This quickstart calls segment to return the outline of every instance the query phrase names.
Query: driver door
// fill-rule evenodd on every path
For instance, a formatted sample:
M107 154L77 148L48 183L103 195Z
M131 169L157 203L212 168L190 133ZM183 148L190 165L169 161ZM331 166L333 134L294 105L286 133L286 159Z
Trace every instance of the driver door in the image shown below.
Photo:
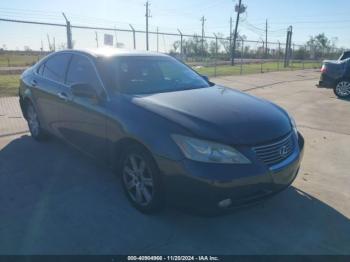
M100 80L92 60L87 56L78 54L74 54L68 69L66 79L66 87L62 94L68 98L64 103L64 110L60 111L62 123L60 130L61 136L68 142L88 154L100 158L105 159L106 151L106 126L105 105L106 101L102 100L98 102L94 99L86 97L77 97L72 93L71 86L75 84L88 84L94 88L99 95L105 94L103 89L103 85Z

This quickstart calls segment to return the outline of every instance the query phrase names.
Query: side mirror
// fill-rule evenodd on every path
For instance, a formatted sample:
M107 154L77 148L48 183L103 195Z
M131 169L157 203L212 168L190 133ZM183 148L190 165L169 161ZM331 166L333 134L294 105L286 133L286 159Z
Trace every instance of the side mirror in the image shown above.
M204 75L201 75L201 76L210 86L214 86L216 84L210 81L208 76Z
M72 94L77 97L80 97L94 99L98 100L98 95L94 87L87 83L76 83L78 84L74 84L71 86Z
M202 78L209 83L210 83L209 77L205 75L201 75Z

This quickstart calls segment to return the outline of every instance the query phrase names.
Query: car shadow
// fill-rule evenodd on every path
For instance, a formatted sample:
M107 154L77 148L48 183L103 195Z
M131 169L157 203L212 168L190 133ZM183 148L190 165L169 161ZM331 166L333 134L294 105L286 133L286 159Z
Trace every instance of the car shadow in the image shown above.
M343 101L350 102L350 98L338 98L340 97L336 98L341 101Z
M211 217L198 216L169 207L162 213L149 216L137 212L126 200L117 176L107 168L54 139L44 143L37 143L27 135L0 143L5 145L0 150L0 254L171 254L331 254L350 254L350 222L348 217L326 203L292 186L274 197L257 205L235 211L228 215Z

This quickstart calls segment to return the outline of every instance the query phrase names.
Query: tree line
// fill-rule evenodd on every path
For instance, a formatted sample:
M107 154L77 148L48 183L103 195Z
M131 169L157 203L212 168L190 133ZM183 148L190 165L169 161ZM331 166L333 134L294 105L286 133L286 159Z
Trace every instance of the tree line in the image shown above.
M229 36L225 38L222 34L217 33L218 41L217 47L215 39L208 40L207 38L202 39L200 35L195 35L191 38L183 39L182 46L182 56L186 58L191 58L193 59L206 57L207 58L218 58L224 60L230 60L231 48ZM292 45L292 49L291 51L293 59L297 59L301 60L312 59L318 60L321 59L334 59L339 57L344 50L344 48L337 48L337 38L329 38L323 33L314 36L310 36L309 40L304 45ZM264 41L253 43L247 40L246 36L242 35L238 35L235 56L240 58L241 54L245 58L256 58L275 59L284 57L285 47L283 44L278 45L277 43L273 44L269 43L266 48ZM179 40L173 42L170 54L175 56L181 54L181 41Z

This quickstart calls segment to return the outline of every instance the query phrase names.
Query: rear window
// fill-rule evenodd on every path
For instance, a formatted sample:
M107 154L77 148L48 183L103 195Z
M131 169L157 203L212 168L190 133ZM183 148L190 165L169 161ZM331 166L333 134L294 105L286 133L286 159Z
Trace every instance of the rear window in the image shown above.
M350 58L350 52L344 52L340 58L340 60L344 60Z

